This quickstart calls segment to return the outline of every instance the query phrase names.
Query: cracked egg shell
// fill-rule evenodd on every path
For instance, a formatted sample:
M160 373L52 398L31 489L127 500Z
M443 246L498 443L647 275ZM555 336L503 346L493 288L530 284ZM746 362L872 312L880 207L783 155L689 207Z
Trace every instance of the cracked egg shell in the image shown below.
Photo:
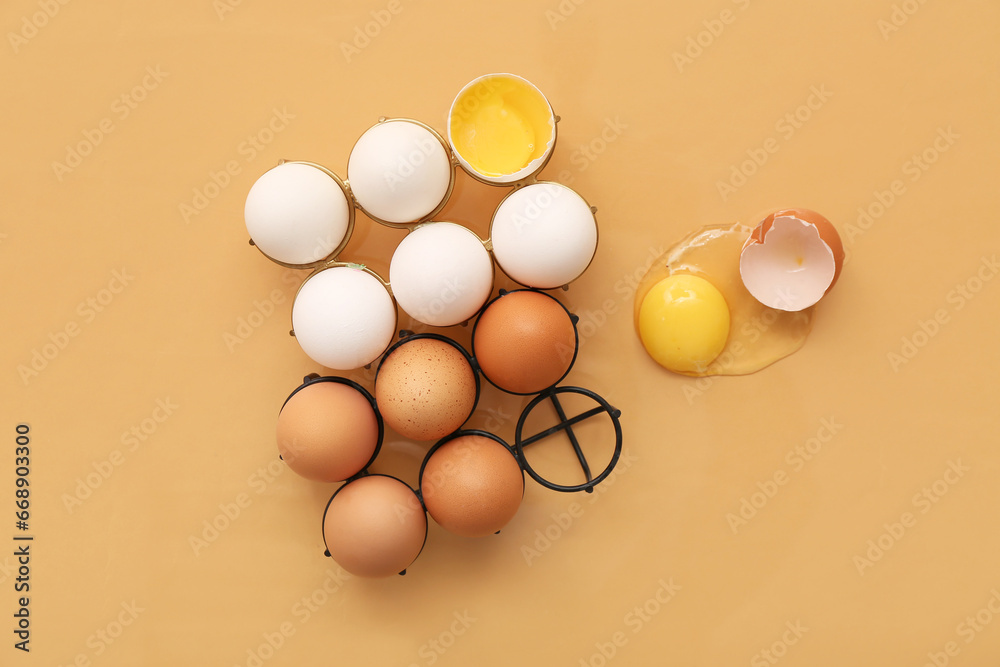
M845 253L839 234L831 222L817 212L806 209L784 209L771 214L758 224L744 244L740 254L740 275L748 291L761 303L774 309L792 312L800 311L817 303L835 284L842 269Z

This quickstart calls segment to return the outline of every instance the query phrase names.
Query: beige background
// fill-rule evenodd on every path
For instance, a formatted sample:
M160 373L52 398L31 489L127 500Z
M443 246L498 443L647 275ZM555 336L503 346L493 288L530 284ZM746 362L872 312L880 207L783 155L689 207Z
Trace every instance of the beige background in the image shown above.
M799 665L996 665L1000 646L1000 552L996 397L998 392L996 175L1000 8L995 2L723 0L689 2L257 2L99 3L14 0L1 9L4 145L0 264L3 298L3 538L13 545L14 426L30 423L32 442L31 654L12 649L14 558L2 557L4 665L330 664ZM426 548L406 576L376 581L348 579L321 553L320 514L334 487L305 482L277 464L272 431L280 402L314 367L287 335L291 298L303 274L273 266L248 245L241 208L252 181L281 158L316 160L344 176L351 145L380 116L410 116L443 130L450 100L468 80L490 71L515 71L540 86L561 116L559 146L545 176L570 184L600 209L601 244L592 268L562 298L589 326L570 382L596 389L622 410L627 456L615 477L592 496L563 496L529 482L522 510L499 536L478 541L455 538L432 525ZM819 308L813 334L797 354L751 376L698 381L664 372L646 357L631 328L632 284L661 249L703 224L755 219L786 205L815 208L840 225L850 256L839 284ZM485 233L490 208L504 193L461 179L446 216ZM372 227L362 217L346 256L383 270L401 232ZM486 389L472 422L510 438L522 399ZM426 447L388 436L379 468L413 482ZM744 525L732 522L744 499L762 505ZM56 166L82 141L87 154L69 171ZM227 527L202 547L191 546L213 520ZM741 168L752 173L726 194L718 187ZM767 144L773 150L762 166L740 165ZM241 318L260 324L236 344ZM822 445L808 462L794 450Z

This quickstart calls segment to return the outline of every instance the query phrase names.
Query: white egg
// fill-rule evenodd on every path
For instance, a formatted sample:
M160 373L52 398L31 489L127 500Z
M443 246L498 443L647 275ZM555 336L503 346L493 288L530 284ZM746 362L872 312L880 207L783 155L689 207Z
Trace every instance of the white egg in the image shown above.
M295 336L303 350L312 360L328 368L339 370L352 370L366 365L377 359L393 340L396 332L396 309L392 298L383 284L371 274L359 268L340 266L322 270L308 278L299 289L292 306L292 320Z
M396 299L405 312L418 321L435 326L449 326L463 322L473 317L488 299L493 287L494 269L492 259L480 239L472 232L457 224L445 222L434 222L419 226L404 238L396 248L390 263L390 284Z
M501 268L514 280L526 286L547 289L563 286L580 276L588 267L596 251L598 236L597 222L587 202L569 187L553 182L539 182L515 190L501 202L494 214L491 226L491 238L494 255Z
M348 234L352 211L348 198L340 184L331 175L316 167L299 162L286 162L267 171L254 183L247 196L245 207L245 220L247 229L255 245L267 256L282 263L294 265L307 265L326 258L339 248Z
M348 165L348 182L358 204L367 214L377 220L395 224L409 223L425 219L438 209L450 192L454 175L451 160L440 138L428 128L416 122L403 119L394 119L377 123L360 137L351 152Z

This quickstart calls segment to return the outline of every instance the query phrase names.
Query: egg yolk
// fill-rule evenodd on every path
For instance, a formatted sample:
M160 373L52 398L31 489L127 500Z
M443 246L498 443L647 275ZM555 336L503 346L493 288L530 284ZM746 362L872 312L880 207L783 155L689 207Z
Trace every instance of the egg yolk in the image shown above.
M721 293L707 280L691 274L675 274L660 281L647 292L640 308L638 325L641 340L648 353L660 364L672 371L701 373L722 351L729 336L730 316L727 304Z
M497 76L484 79L463 92L454 105L450 121L451 140L456 151L478 172L487 176L494 177L515 173L545 153L553 128L551 110L545 98L527 83L508 77Z
M793 353L802 347L811 329L815 306L796 312L786 312L765 306L750 294L742 280L739 269L741 250L753 229L738 222L727 225L710 225L698 229L671 246L651 264L647 273L640 281L635 294L634 317L636 329L640 331L640 312L649 292L668 277L687 275L701 277L720 292L728 308L730 323L728 337L721 352L706 368L696 371L675 371L690 376L741 375L755 372Z

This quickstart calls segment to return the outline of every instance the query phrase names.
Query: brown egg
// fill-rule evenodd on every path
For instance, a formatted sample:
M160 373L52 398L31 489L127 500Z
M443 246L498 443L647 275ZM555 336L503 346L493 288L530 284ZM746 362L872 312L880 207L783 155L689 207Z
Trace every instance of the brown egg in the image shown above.
M443 444L431 454L421 474L421 492L428 512L436 522L449 531L462 536L477 537L493 534L507 524L517 511L523 497L524 485L523 474L513 454L503 445L491 438L470 434L459 436Z
M337 563L350 573L362 577L385 577L400 573L412 563L422 550L427 535L427 518L419 499L412 489L397 479L382 475L369 475L347 483L331 499L324 517L323 532L328 551Z
M277 445L283 460L295 472L308 479L324 482L341 481L359 472L373 456L378 445L379 427L375 412L366 396L352 386L338 382L322 381L312 383L295 392L284 405L279 414L277 426Z
M380 366L376 379L375 394L379 409L386 423L403 436L416 440L436 440L459 429L472 413L477 399L476 376L466 356L452 344L436 338L412 338L392 349Z
M473 342L474 355L483 373L492 383L509 392L522 394L537 393L557 383L568 371L574 359L576 348L576 334L574 325L568 313L558 301L544 293L532 291L513 291L494 300L481 315L476 325Z

